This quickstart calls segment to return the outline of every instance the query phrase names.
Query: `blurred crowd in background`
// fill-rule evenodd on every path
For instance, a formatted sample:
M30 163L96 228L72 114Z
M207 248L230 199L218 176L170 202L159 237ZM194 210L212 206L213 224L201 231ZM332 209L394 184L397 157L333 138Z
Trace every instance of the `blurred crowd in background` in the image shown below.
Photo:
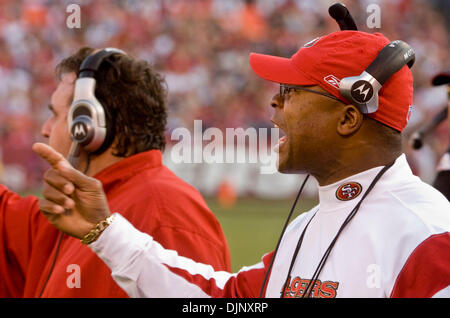
M170 163L171 132L178 127L192 129L194 120L202 119L203 128L216 127L220 129L240 127L271 128L270 118L272 110L268 102L279 87L255 76L248 64L249 52L255 52L289 57L305 43L316 37L338 31L338 25L328 14L328 8L335 0L153 0L149 1L125 0L48 1L44 0L0 0L0 174L2 182L18 192L39 188L45 164L30 151L32 143L43 138L40 133L41 125L50 114L47 105L57 82L54 69L61 59L77 51L81 46L104 47L118 47L137 57L150 61L158 71L164 75L168 85L169 117L167 132L166 164L207 194L217 189L226 175L230 175L230 169L218 166L213 168L202 165L186 164L178 167ZM446 105L446 91L444 87L431 87L430 80L437 72L450 69L448 56L449 42L449 18L450 4L448 0L366 0L345 1L360 30L372 33L381 32L391 40L400 39L406 41L416 50L416 61L412 70L415 88L413 113L405 133L405 152L414 172L430 183L434 176L436 162L448 146L448 128L445 123L438 127L421 151L413 151L406 141L412 132L428 121ZM267 188L255 193L255 171L248 175L241 171L253 166L240 164L235 174L241 177L238 194L248 195L272 193ZM81 9L81 28L69 29L65 23L70 14L66 10L69 4L78 4ZM368 28L366 22L371 13L366 10L370 4L378 4L381 10L381 28ZM281 194L288 194L297 189L288 182L280 181L287 189ZM221 173L215 171L208 177L201 169L224 169ZM271 176L261 176L261 180L273 187L276 181L270 181Z

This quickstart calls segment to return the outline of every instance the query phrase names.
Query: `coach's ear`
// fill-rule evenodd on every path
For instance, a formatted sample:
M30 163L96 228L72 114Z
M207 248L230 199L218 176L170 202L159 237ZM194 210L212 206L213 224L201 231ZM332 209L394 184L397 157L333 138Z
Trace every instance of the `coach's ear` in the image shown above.
M340 115L338 116L337 129L338 134L342 136L348 136L353 134L359 130L363 122L364 117L357 107L351 104L348 104L341 108Z

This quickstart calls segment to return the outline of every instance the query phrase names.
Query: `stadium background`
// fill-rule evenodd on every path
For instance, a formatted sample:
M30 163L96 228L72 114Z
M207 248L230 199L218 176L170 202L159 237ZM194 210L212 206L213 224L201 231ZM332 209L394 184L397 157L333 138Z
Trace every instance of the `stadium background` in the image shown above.
M39 194L42 173L47 166L30 151L32 143L42 139L39 129L49 114L47 106L56 82L54 69L58 62L84 45L96 47L118 47L132 55L152 62L155 68L165 76L169 92L169 118L164 162L181 177L198 188L205 196L210 207L222 224L230 245L234 270L257 262L262 254L273 249L302 177L276 174L264 175L259 172L259 164L175 164L171 161L172 131L178 127L193 128L194 120L202 120L203 130L209 127L226 128L271 128L269 99L279 87L255 77L247 63L250 51L288 57L310 39L339 30L336 22L329 17L327 9L335 1L285 0L188 0L116 1L112 0L88 1L2 0L0 8L0 181L12 189L24 194L30 193ZM405 152L414 172L428 183L434 179L436 162L448 146L449 129L445 123L439 126L420 151L413 151L407 142L410 135L447 105L445 87L431 87L430 78L441 71L450 69L448 58L450 17L450 2L443 0L408 0L344 1L362 31L383 33L390 39L403 39L416 50L416 62L413 69L415 95L413 113L405 133ZM65 10L70 3L81 6L81 28L69 29L65 23L69 15ZM369 29L365 22L371 13L366 11L369 4L378 4L381 9L381 28ZM296 212L307 210L316 202L315 183L311 181L303 199Z

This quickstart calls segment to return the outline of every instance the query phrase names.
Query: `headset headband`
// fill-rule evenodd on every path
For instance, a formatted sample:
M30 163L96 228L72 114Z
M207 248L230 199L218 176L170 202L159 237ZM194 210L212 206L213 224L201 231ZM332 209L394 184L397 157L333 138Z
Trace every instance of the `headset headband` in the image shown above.
M89 77L93 77L98 70L104 60L113 54L117 53L125 55L127 54L123 51L115 48L105 48L88 56L82 63L79 70L79 78Z

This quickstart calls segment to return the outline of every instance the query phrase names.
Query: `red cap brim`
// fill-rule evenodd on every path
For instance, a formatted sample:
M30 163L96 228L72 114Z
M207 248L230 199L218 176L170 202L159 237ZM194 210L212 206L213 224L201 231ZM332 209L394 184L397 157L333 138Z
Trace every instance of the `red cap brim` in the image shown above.
M249 62L254 72L261 78L274 82L286 84L305 85L317 85L317 83L309 78L294 66L290 59L279 57L255 53L250 53Z

